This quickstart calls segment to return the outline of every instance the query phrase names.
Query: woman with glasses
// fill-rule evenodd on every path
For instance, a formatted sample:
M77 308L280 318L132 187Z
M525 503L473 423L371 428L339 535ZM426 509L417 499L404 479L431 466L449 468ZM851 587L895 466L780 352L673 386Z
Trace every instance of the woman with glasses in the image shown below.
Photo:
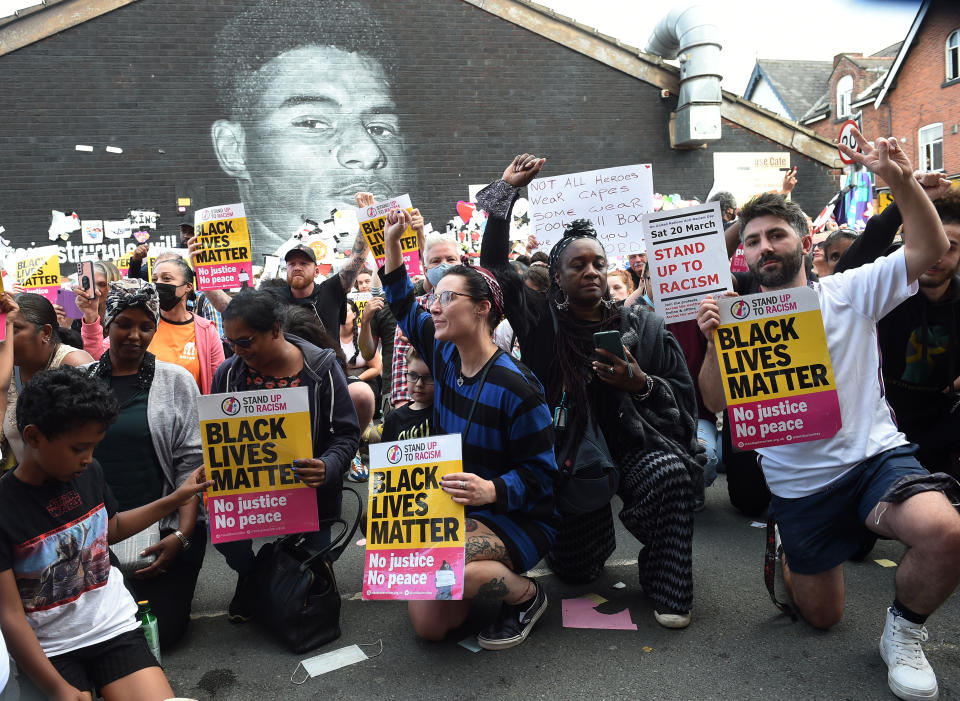
M215 322L187 311L187 301L193 289L194 272L182 258L172 257L154 265L153 274L160 311L160 321L149 350L159 359L184 367L194 378L202 394L209 394L214 373L225 358ZM99 316L100 291L96 300L89 300L77 292L77 306L83 313L82 335L85 349L94 357L100 357L109 346L109 339L104 339Z
M503 316L503 296L497 281L485 270L455 264L439 278L427 300L428 312L418 305L401 255L400 238L412 221L409 212L390 212L385 229L385 275L381 275L387 300L400 327L433 376L436 424L432 434L460 434L463 442L463 471L445 476L440 487L466 509L466 558L463 601L409 601L408 609L415 631L423 638L437 641L466 620L473 597L502 601L497 618L478 635L478 644L485 649L504 649L522 643L547 606L546 596L540 584L520 574L532 568L550 548L556 529L554 483L557 472L553 454L551 420L539 384L527 369L495 346L491 335ZM425 381L421 373L415 373L415 386Z
M121 510L134 509L171 493L203 463L197 410L198 388L191 374L178 365L161 360L148 350L156 334L160 315L159 299L154 286L139 279L123 279L110 284L104 307L104 322L109 338L109 348L98 361L84 367L108 385L120 404L120 413L94 451ZM206 521L195 499L160 521L160 541L145 551L157 559L125 580L137 600L149 600L158 621L161 648L167 648L182 637L189 624L192 601L207 542Z
M434 380L429 368L415 348L411 347L406 352L407 369L405 375L407 389L412 401L392 412L384 419L381 442L396 441L430 436L433 411Z
M356 413L347 388L346 379L333 350L320 348L281 329L282 307L276 296L268 292L251 290L242 293L233 299L223 312L224 338L236 354L221 364L213 380L212 388L214 393L306 387L309 391L313 447L312 453L295 460L293 469L300 481L315 489L320 520L341 515L341 482L357 450L360 431ZM241 540L215 545L238 576L235 592L229 607L228 618L234 622L244 622L251 618L255 609L257 593L250 584L254 566L254 554L251 540ZM329 542L329 527L305 535L307 547L319 550Z

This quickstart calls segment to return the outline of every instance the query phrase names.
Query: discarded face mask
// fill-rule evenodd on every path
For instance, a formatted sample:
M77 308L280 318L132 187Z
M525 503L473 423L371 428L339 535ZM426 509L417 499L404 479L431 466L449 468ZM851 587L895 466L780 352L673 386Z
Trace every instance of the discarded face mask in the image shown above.
M369 656L361 650L361 646L356 644L321 654L299 662L290 679L293 684L303 684L309 679L382 654L383 647L382 639L374 643L366 646L378 645L380 649L374 654ZM301 666L307 675L298 681L297 677Z

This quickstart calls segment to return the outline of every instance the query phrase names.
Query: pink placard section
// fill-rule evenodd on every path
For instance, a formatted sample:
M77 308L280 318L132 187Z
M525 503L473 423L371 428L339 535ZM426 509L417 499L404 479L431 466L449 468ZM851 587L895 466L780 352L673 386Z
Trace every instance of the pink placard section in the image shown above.
M367 550L363 594L364 600L462 600L463 581L457 579L454 573L463 571L464 551L463 546L452 548L432 548L385 550Z
M637 626L632 620L629 608L614 614L603 614L596 610L598 603L586 597L581 598L567 599L562 600L562 626L568 628L618 630L638 630Z
M420 252L417 250L403 252L403 259L408 275L413 276L422 274ZM378 261L378 264L383 264Z
M311 532L318 530L319 524L315 488L303 488L212 497L207 498L208 516L215 526L211 531L211 541L217 543L291 533Z
M740 450L749 450L794 442L804 442L828 438L836 434L842 424L836 389L810 394L745 403L729 407L728 412L730 419L733 445Z
M57 297L60 288L59 284L54 286L30 288L25 288L23 291L40 295L44 297L53 304L58 304Z
M230 289L242 287L244 281L252 286L252 262L245 262L227 263L204 265L196 264L196 271L198 282L201 290Z

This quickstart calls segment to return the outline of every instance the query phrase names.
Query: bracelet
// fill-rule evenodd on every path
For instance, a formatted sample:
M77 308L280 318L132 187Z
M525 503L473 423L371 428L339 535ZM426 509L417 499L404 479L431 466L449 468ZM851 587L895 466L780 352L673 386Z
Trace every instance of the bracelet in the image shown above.
M654 383L652 378L649 374L645 374L646 380L645 384L645 388L643 392L639 394L632 394L633 399L637 401L643 401L647 399L651 394L653 390Z
M191 543L179 529L174 531L174 535L178 538L181 543L182 549L185 550L190 549Z

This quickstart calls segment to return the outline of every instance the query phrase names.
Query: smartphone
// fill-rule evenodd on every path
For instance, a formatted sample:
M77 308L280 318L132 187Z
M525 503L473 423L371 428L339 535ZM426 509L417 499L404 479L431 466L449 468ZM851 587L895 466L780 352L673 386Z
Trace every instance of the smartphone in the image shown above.
M85 297L91 300L95 298L96 293L94 269L94 263L91 261L77 263L77 285Z
M616 330L593 333L595 348L603 349L613 354L622 360L626 361L626 358L623 346L620 332Z
M57 304L62 307L67 318L74 319L79 319L83 317L82 313L76 305L76 294L72 291L60 287L57 294Z

